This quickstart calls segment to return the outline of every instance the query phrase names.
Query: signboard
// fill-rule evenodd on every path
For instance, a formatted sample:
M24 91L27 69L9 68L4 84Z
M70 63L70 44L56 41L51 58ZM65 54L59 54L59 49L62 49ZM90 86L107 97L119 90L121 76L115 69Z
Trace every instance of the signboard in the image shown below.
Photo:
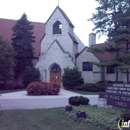
M106 87L106 93L117 94L123 95L127 95L130 96L130 84L107 84Z
M107 105L110 105L122 108L129 109L130 109L130 84L106 84L106 92L102 93L99 93L99 97L107 99Z
M107 99L107 105L110 105L122 108L129 109L130 109L130 96L128 96L117 94L104 93L104 98Z

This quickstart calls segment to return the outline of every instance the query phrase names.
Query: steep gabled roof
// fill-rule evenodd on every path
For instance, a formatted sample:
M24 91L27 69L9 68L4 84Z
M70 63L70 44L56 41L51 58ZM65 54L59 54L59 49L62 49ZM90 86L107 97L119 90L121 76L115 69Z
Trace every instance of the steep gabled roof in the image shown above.
M57 9L59 10L64 17L71 27L75 27L74 26L68 17L62 9L58 6L57 6L49 18L46 22L46 24L55 12Z
M117 54L116 53L115 51L114 53L108 52L104 52L103 54L101 53L92 53L101 61L109 61L115 59ZM91 48L101 48L107 46L107 44L105 43L101 43L99 44L95 44L91 45L90 49ZM123 55L124 53L125 55L125 50L124 52L125 48L124 44L120 44L120 46L124 48L123 50L119 51L119 56ZM84 51L88 51L86 49L89 47L85 47L80 53L76 54L76 58L77 57ZM108 44L114 45L116 44L112 42Z
M115 53L117 52L110 53L112 52L104 52L103 54L99 53L92 53L101 61L109 61L115 59L117 54ZM99 44L94 44L90 47L93 48L99 48L107 46L107 45L106 43L103 43ZM117 53L120 53L118 55L120 56L124 54L125 54L125 52L126 48L124 44L119 44L119 47L122 47L123 49ZM116 46L115 45L115 43L113 42L112 42L108 43L108 44Z
M76 36L71 35L73 34L68 33L70 37L74 43L78 44L78 42L75 37Z
M43 23L35 22L31 22L34 27L33 31L34 33L35 38L36 36L35 41L36 42L32 43L32 45L34 49L34 57L38 58L40 53L40 42L42 38L45 33L45 24ZM2 34L4 38L5 39L7 39L10 43L11 41L12 35L13 33L12 28L15 24L17 20L4 19L0 18L0 34Z
M85 48L84 46L84 50L83 48L80 53L77 53L75 57L77 58L82 52L88 48L87 45Z

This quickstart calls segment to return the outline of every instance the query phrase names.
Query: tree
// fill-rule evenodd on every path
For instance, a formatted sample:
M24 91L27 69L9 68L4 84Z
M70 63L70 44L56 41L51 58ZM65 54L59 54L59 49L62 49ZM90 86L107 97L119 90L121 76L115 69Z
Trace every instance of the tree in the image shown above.
M13 73L14 61L14 53L13 48L11 44L12 43L10 43L6 40L4 40L2 35L0 35L0 81L4 82L4 85L9 79L10 81L13 77Z
M124 51L124 55L127 54L130 46L130 15L129 17L130 11L130 1L128 0L95 0L99 3L99 7L96 8L96 13L92 15L92 18L88 19L94 23L95 27L93 30L97 31L95 32L100 34L98 35L105 34L108 36L107 42L115 42L116 48L117 48L120 46L122 46L123 49L120 51ZM130 68L130 64L125 65L128 67L124 67L124 64L117 63L115 64L121 66L116 68L120 69L118 68L122 69L126 68L127 72L127 82L129 82L129 73L128 69ZM116 55L116 59L115 60L119 62L118 59L120 57L118 48L115 51ZM118 81L118 71L116 71L116 78ZM112 48L108 50L111 52ZM123 63L123 60L122 61Z
M15 65L16 63L15 70L15 74L17 77L18 79L18 75L25 70L27 66L31 66L33 65L32 62L33 57L34 59L33 54L33 48L31 44L31 43L35 42L35 37L33 35L33 31L32 33L33 27L34 26L30 24L32 23L28 21L27 18L26 14L24 13L22 16L16 23L13 27L12 30L13 30L12 39L12 43L15 53L15 57L14 55L15 61Z
M28 66L24 72L22 77L22 81L25 87L27 87L28 84L35 81L40 81L40 74L39 70L34 67L32 67Z
M79 72L77 68L73 68L73 69L67 67L67 68L64 69L64 73L62 77L63 86L67 89L73 89L75 85L76 86L77 86L84 83L83 79L80 72Z

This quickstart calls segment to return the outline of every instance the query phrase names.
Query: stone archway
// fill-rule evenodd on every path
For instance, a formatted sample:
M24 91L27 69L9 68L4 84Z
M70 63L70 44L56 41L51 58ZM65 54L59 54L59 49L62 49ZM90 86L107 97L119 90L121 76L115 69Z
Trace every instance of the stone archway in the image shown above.
M53 84L57 84L61 86L61 69L59 65L57 64L53 64L50 70L50 83Z

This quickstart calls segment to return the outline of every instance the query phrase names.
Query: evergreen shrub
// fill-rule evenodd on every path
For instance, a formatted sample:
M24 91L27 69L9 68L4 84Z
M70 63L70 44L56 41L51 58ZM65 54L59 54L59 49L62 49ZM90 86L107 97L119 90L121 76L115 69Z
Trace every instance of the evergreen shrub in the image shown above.
M75 66L73 69L67 67L67 68L64 69L64 73L62 77L62 82L65 89L74 89L74 87L84 83L83 79L81 75L81 74Z
M70 97L69 100L69 104L72 105L76 106L83 105L88 105L89 103L89 99L87 97L79 96L73 96L75 97Z
M39 70L34 67L32 67L28 66L24 72L22 76L22 80L23 84L25 87L26 88L29 83L36 81L40 81L40 74Z
M56 84L52 84L44 82L33 82L28 85L26 91L27 89L27 95L58 95L58 94L60 91L60 86Z

